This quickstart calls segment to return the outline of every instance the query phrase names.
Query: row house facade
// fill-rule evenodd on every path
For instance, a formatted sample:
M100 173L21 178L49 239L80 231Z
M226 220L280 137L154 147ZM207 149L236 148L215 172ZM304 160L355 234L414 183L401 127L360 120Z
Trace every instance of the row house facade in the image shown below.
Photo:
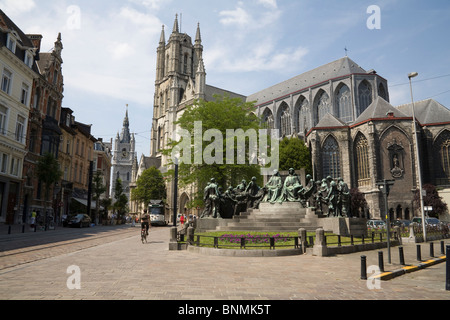
M86 206L89 183L90 170L97 158L94 154L97 141L91 134L91 126L75 121L72 109L62 107L64 84L62 70L63 60L61 56L63 47L60 33L57 37L53 49L47 52L41 52L42 34L25 35L4 12L0 9L0 71L1 75L0 102L0 223L29 223L32 211L44 216L43 208L47 208L47 215L53 216L58 223L61 217L72 213L71 204L80 202ZM44 203L44 191L40 182L36 176L36 168L39 160L45 153L51 153L57 158L62 174L61 180L55 184L50 192L51 196L47 203ZM108 175L110 160L102 160L103 169ZM101 152L103 158L108 158L108 152Z
M1 75L0 100L0 222L13 223L19 219L20 213L19 207L24 163L27 152L27 146L26 134L29 122L30 102L34 80L37 76L34 61L36 57L36 49L30 39L0 10L0 71Z

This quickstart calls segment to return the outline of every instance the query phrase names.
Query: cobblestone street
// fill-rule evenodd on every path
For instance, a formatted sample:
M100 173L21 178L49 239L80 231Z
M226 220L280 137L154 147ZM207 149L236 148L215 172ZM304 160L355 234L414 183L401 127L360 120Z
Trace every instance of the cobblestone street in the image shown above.
M441 263L379 283L379 287L373 285L373 280L365 281L360 279L360 256L367 255L367 265L378 265L377 251L325 257L307 255L280 257L228 257L203 255L185 251L168 251L169 228L152 228L147 245L140 242L139 228L124 227L113 228L99 227L84 230L83 237L67 236L74 230L61 228L52 235L48 230L48 235L54 237L53 243L31 247L19 246L26 243L26 234L1 236L2 249L0 277L0 299L41 300L76 300L80 299L123 300L336 300L449 300L450 292L445 290L445 263ZM67 269L71 266L78 266L80 271L80 289L68 289L68 280L72 273ZM417 264L415 244L404 243L405 264ZM385 271L399 268L396 248L391 248L392 263L385 266ZM36 241L42 234L27 234ZM423 259L428 259L424 244ZM439 253L439 247L435 245L435 252ZM384 248L385 259L387 263L387 252ZM13 242L8 237L16 237Z

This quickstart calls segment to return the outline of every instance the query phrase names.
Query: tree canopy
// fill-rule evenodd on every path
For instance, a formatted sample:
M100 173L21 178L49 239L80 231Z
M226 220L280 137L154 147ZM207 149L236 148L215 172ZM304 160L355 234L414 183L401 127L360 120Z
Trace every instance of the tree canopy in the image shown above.
M281 140L279 147L280 163L280 170L289 170L289 168L293 168L296 170L304 168L306 174L312 174L312 165L310 153L309 149L301 139L296 137L288 138L286 137Z
M235 186L243 179L250 180L254 175L261 182L260 167L257 161L251 161L257 157L255 153L252 133L256 134L259 140L260 119L252 111L256 110L253 103L245 102L238 98L231 98L227 96L215 96L215 101L198 100L192 105L187 107L183 114L176 123L178 127L189 133L189 136L170 141L163 153L171 157L174 151L179 150L181 146L188 146L189 150L182 149L179 156L185 160L179 163L179 181L180 185L196 184L199 192L191 205L202 205L202 191L211 178L215 178L217 183L224 189L229 186ZM169 169L168 174L173 176L174 171ZM226 136L231 132L235 132L235 136ZM244 145L239 145L239 141L244 141ZM185 153L189 153L190 157L186 157ZM199 136L201 141L199 147Z
M147 206L151 200L166 200L166 188L163 176L161 172L156 168L152 166L144 171L139 177L136 182L136 188L132 189L131 199Z

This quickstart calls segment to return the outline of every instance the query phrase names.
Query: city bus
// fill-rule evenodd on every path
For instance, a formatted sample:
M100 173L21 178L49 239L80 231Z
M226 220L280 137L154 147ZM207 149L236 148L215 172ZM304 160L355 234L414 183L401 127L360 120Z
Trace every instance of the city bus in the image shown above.
M150 216L150 223L152 226L157 225L166 225L167 223L165 219L165 211L164 204L162 200L151 200L149 205L148 208L148 212Z

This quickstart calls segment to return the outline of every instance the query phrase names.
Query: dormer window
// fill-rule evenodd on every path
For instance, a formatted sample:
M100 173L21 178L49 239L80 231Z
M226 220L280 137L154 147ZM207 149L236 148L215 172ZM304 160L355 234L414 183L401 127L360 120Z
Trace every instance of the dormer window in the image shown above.
M7 39L7 47L11 52L15 53L16 46L16 42L17 42L14 36L10 33L9 32Z
M27 51L25 54L24 62L27 66L31 68L33 63L33 55L29 52Z

